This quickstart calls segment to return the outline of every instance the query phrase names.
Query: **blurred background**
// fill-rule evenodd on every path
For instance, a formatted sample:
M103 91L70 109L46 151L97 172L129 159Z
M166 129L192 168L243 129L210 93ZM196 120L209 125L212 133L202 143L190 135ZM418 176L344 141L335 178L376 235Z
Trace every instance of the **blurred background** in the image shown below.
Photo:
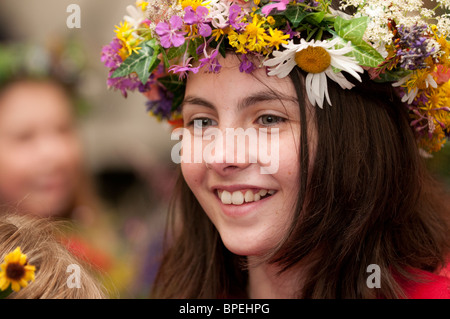
M88 259L106 274L103 279L108 288L122 298L140 298L146 297L157 266L157 259L168 201L175 182L177 168L170 159L170 151L174 142L170 140L171 129L146 114L145 98L138 93L130 94L126 100L119 92L107 90L106 82L108 70L100 60L102 46L108 44L114 36L114 27L123 19L128 5L133 4L133 0L0 0L0 47L12 44L26 44L58 49L62 52L65 46L71 45L77 57L77 99L74 103L76 129L79 134L82 147L81 154L83 165L90 179L95 204L71 205L68 213L63 213L80 225L78 233L68 235L67 246ZM432 172L450 188L450 144L427 162ZM66 11L70 4L78 4L81 10L81 28L68 28L66 22L71 13ZM85 192L87 187L82 187Z
M89 259L94 259L94 264L106 272L105 285L121 297L146 297L154 271L152 249L158 251L168 200L172 190L177 167L170 160L170 150L173 144L170 138L171 129L146 113L145 98L138 93L128 95L126 99L118 92L108 90L106 84L108 70L100 60L102 46L107 44L114 38L114 26L123 20L128 5L133 4L131 0L22 0L0 0L0 47L21 44L62 51L61 47L70 45L78 63L76 90L77 99L74 103L77 129L81 140L83 163L91 180L96 198L100 203L100 217L92 217L78 206L70 216L80 227L78 239L72 236L68 245ZM81 10L81 28L68 28L66 21L73 12L66 12L70 4L77 4Z

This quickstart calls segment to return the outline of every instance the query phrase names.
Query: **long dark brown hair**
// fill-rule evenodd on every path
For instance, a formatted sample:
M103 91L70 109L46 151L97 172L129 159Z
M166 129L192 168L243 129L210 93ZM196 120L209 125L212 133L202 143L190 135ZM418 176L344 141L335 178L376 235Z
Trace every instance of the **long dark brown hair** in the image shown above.
M344 90L332 81L328 81L331 104L315 110L315 116L308 118L303 73L296 67L290 75L296 89L300 108L301 124L299 194L294 216L286 236L266 258L266 262L278 264L282 272L300 265L306 266L307 276L299 287L297 298L406 298L399 279L417 280L409 270L416 269L435 272L444 264L449 251L449 197L445 190L428 172L420 155L405 107L398 98L390 85L374 83L366 77L351 90ZM248 297L246 290L248 275L245 265L245 258L233 254L225 248L217 231L180 174L170 211L167 232L167 246L150 296L157 298L207 298ZM367 285L367 266L377 264L381 270L381 288L371 290ZM318 137L314 160L310 159L308 140L308 122L316 127Z

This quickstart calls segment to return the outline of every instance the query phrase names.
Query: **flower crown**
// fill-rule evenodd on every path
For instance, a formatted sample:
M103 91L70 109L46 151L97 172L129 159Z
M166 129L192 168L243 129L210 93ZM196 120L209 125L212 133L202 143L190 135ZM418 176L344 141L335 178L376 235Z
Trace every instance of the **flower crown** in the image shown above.
M52 43L52 45L46 46L36 44L16 43L0 43L0 88L12 81L24 79L53 79L63 86L73 96L76 112L82 114L88 111L89 103L84 99L80 86L81 82L80 80L86 65L86 57L80 42L70 38L68 39L59 39Z
M188 72L196 73L203 68L210 72L219 72L221 68L217 55L225 56L226 50L231 49L241 55L240 71L250 73L257 68L266 67L269 76L286 77L296 65L306 72L306 89L308 98L312 104L322 108L325 100L331 105L327 87L327 79L335 81L344 89L351 89L354 85L343 76L344 71L361 82L360 73L367 71L373 81L392 82L408 109L419 146L428 152L438 151L450 136L450 14L437 12L450 9L450 0L436 0L438 6L434 10L423 8L422 0L342 0L340 9L352 8L354 13L350 15L331 7L331 0L152 0L146 1L138 0L135 6L127 6L128 14L116 29L116 36L110 44L103 47L101 60L110 70L107 83L109 87L120 90L126 98L128 91L138 90L148 96L148 112L176 126L180 121L180 107L184 95L185 81Z

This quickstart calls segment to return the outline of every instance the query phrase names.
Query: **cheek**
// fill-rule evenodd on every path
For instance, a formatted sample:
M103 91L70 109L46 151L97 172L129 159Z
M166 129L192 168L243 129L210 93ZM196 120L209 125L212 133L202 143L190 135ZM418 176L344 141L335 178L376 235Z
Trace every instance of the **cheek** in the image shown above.
M181 170L184 178L186 182L196 197L201 193L203 183L205 178L206 168L204 164L200 163L185 163L181 162Z
M2 152L0 155L0 194L5 197L13 199L22 196L27 190L28 185L33 179L35 174L32 163L29 159L33 157L16 156L13 152L6 154Z
M78 170L81 166L83 158L82 153L82 148L80 143L76 138L72 138L67 140L67 142L63 144L61 151L62 156L67 168L73 170Z
M287 136L279 140L279 169L275 175L277 179L283 183L285 188L287 184L288 185L292 185L293 192L298 189L298 182L300 175L300 171L299 150L300 146L299 139L299 134L295 135Z

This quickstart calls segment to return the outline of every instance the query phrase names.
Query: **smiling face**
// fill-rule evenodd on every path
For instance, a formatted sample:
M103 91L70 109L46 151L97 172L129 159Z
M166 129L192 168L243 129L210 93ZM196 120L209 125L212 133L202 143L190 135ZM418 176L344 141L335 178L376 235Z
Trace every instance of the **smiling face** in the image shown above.
M63 91L51 84L47 83L20 82L12 85L4 92L0 99L0 196L3 203L16 207L21 211L38 215L52 215L59 214L66 209L72 198L79 181L81 162L81 146L76 132L69 102Z
M198 131L202 129L205 134L211 128L221 131L224 137L227 129L253 129L259 133L261 128L267 130L268 149L276 150L279 164L276 171L263 174L261 168L267 167L267 161L249 156L249 150L254 143L245 142L246 160L240 162L235 155L231 161L226 159L227 152L237 154L236 148L243 148L244 144L235 144L233 149L226 143L216 144L213 152L204 152L213 156L199 163L181 163L182 173L186 182L210 219L217 229L225 246L235 254L248 256L264 254L278 243L289 224L297 201L299 189L299 174L300 114L298 102L293 84L289 78L282 79L267 76L264 69L257 70L251 75L239 72L239 59L234 55L229 55L221 60L222 69L219 74L205 73L191 74L187 82L185 97L182 109L185 128L189 130L191 137L183 137L183 153L189 147L194 148L194 139L198 138ZM203 151L214 143L214 139L202 143ZM258 135L258 149L262 144L261 135ZM187 144L186 138L193 139Z

